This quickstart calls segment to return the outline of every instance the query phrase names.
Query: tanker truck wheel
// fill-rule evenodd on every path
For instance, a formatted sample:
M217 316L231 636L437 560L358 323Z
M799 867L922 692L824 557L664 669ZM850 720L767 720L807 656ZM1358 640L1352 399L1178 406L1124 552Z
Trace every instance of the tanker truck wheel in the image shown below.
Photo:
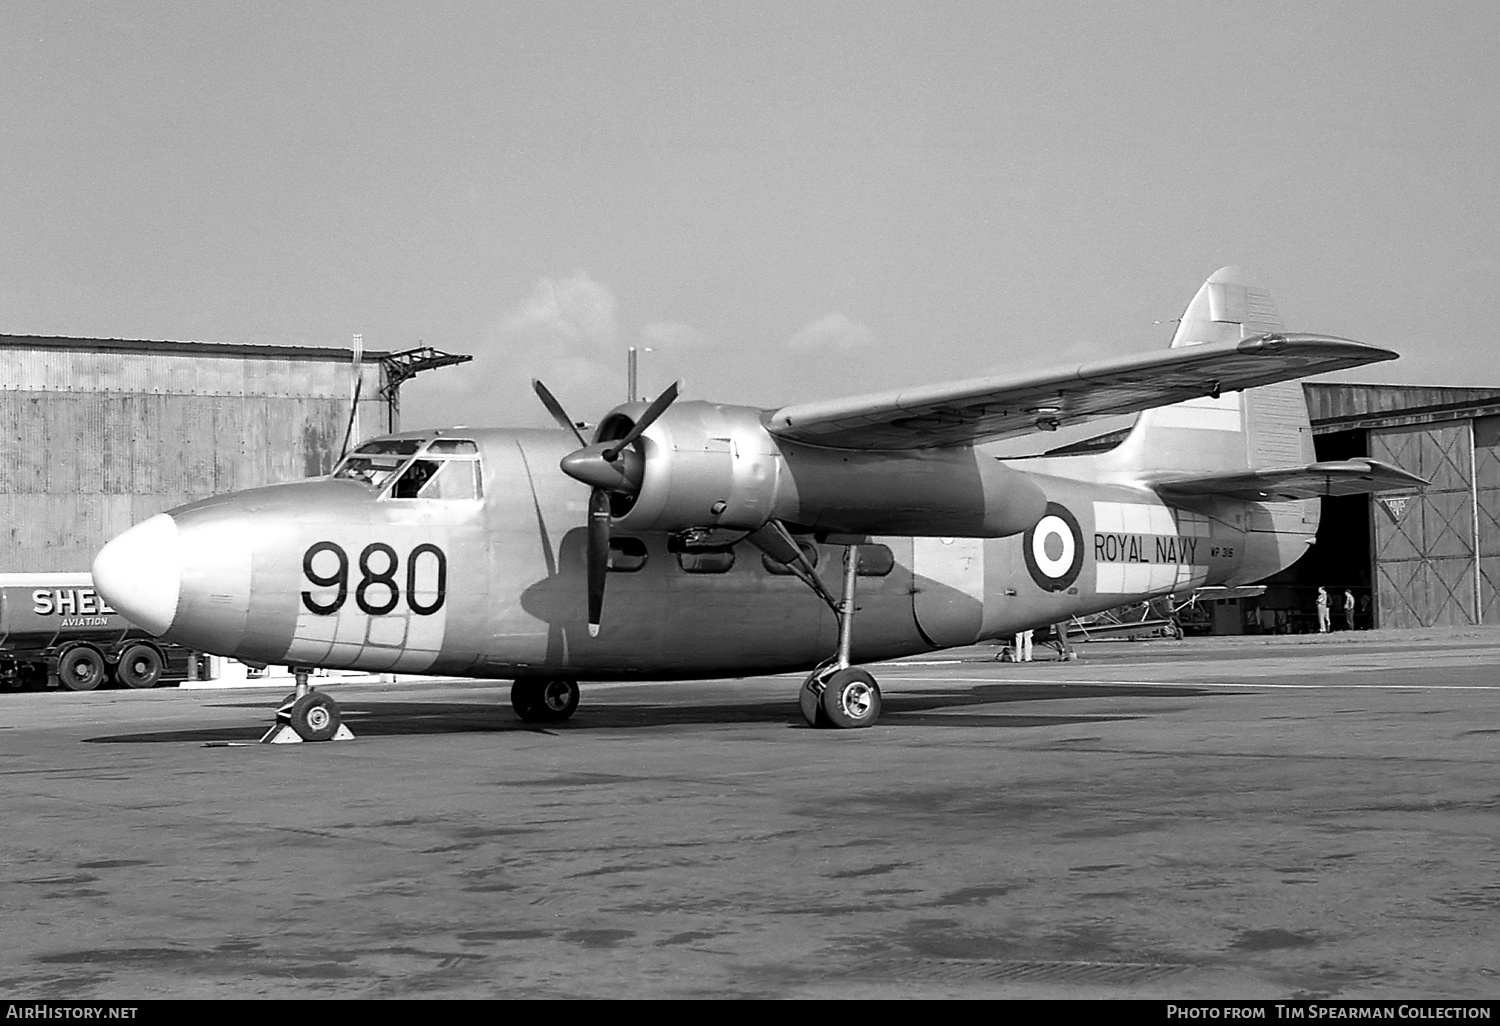
M152 646L141 644L131 646L124 651L115 669L115 677L118 682L131 688L145 689L155 687L160 681L163 670L162 656Z
M88 647L80 646L68 650L59 658L57 673L60 684L67 689L75 691L88 691L98 687L105 675L105 662L103 656L97 651Z

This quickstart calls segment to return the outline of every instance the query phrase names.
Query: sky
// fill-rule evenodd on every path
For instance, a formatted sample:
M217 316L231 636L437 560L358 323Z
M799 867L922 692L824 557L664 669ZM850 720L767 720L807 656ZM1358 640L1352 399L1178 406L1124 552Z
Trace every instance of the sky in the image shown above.
M550 425L529 384L540 376L576 419L592 422L625 398L626 348L640 346L640 390L651 395L680 378L686 397L767 406L1141 352L1165 346L1188 299L1216 267L1239 263L1271 288L1289 329L1342 335L1400 351L1402 360L1342 374L1344 380L1500 386L1500 355L1489 309L1500 282L1500 4L1424 2L749 2L219 2L0 0L0 333L347 346L357 331L371 350L427 345L475 356L470 365L422 374L403 388L403 425Z

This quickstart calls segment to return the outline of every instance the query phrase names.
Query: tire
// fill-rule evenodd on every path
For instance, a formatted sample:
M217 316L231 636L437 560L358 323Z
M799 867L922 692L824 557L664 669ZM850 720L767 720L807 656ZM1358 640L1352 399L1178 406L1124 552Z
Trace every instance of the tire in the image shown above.
M142 689L154 687L160 682L164 667L164 662L160 653L153 647L143 644L137 644L129 647L123 652L114 670L114 677L121 684L131 688Z
M833 674L828 680L820 700L821 710L827 718L830 726L841 729L856 729L870 727L878 720L882 705L878 684L869 673L861 669L849 668Z
M293 730L305 741L329 741L338 730L342 722L341 715L336 702L331 698L316 691L310 691L292 703L288 721Z
M68 650L58 660L57 676L61 685L68 690L77 691L90 691L97 687L104 679L106 668L104 657L95 649L83 645Z
M513 682L511 693L511 703L518 716L525 722L561 722L570 718L576 710L580 699L580 691L576 681L560 678L522 678Z
M822 687L820 681L824 674L822 670L812 672L803 682L799 695L799 705L802 716L809 726L816 728L825 728L830 725L828 719L821 706Z

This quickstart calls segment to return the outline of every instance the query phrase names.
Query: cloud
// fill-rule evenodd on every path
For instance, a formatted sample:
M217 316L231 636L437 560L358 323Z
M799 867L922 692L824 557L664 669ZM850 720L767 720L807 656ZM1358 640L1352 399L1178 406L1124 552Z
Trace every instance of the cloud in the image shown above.
M651 348L674 349L694 349L702 346L707 342L696 329L689 325L677 322L656 322L647 325L640 331L640 344Z
M567 278L543 278L536 285L530 297L523 305L506 316L501 325L501 334L514 341L577 350L589 350L602 354L613 353L617 347L616 301L609 289L581 271Z
M847 354L870 347L874 341L874 332L868 327L853 321L844 314L835 312L806 325L786 342L786 348L802 353L831 352Z
M570 275L538 278L529 294L497 316L484 343L472 349L472 365L418 378L403 390L403 423L408 427L461 423L497 426L551 426L552 422L530 388L533 377L542 380L573 418L596 423L608 410L626 400L626 342L634 336L637 345L654 351L641 357L639 391L653 396L674 379L716 380L710 369L713 354L707 340L689 324L667 321L649 322L637 332L620 327L617 301L611 289L581 270Z

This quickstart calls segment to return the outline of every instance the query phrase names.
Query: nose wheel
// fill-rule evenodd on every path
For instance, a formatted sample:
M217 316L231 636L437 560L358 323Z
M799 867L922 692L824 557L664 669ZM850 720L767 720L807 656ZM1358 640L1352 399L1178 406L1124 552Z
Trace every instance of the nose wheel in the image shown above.
M299 667L293 669L297 688L283 700L276 713L276 722L261 739L261 743L279 744L352 739L354 735L343 723L338 705L332 698L311 688L307 682L309 670Z

